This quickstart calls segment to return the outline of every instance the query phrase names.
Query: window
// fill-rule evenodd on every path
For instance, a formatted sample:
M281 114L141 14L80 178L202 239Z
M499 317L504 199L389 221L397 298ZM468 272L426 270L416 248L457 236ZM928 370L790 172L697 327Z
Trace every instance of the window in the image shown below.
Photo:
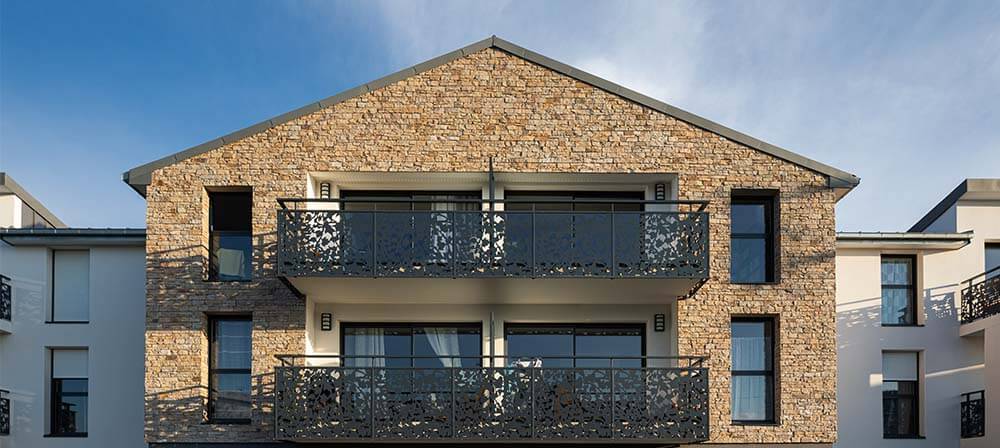
M420 367L431 368L454 367L477 367L482 365L481 355L482 351L481 324L477 323L461 324L443 324L439 323L419 324L386 324L348 323L343 325L342 336L343 355L356 358L345 358L345 365L360 367Z
M642 211L644 205L640 203L623 203L614 201L636 201L645 199L643 192L602 192L598 191L588 192L528 191L506 191L504 199L520 201L546 201L545 203L525 202L512 202L505 205L505 210L510 211L568 211L592 212L609 211ZM609 202L591 202L591 201L607 200ZM567 201L554 203L547 201Z
M731 418L734 423L774 423L774 387L774 321L770 318L734 318L731 323L732 339L732 353Z
M88 404L88 353L86 349L50 349L50 394L51 398L50 417L50 436L87 436Z
M909 256L883 256L881 260L881 295L882 299L881 316L882 325L915 325L915 257Z
M644 354L644 324L505 324L505 331L508 362L515 365L543 367L611 367L611 357L621 357L615 360L613 367L641 367L643 362L641 358ZM590 359L576 359L576 357L586 357Z
M341 199L349 199L353 201L343 203L343 209L349 211L478 211L482 209L481 204L482 196L480 192L469 191L445 192L390 191L341 191ZM352 202L366 199L375 199L380 202ZM441 201L439 202L411 202L415 200L420 201ZM397 200L401 202L381 202L388 200Z
M214 422L231 423L249 423L251 416L251 404L250 391L251 387L252 331L252 322L250 317L217 317L210 319L209 388L209 419Z
M209 192L210 208L210 260L209 279L215 281L243 281L251 279L252 267L252 192Z
M987 272L987 278L991 278L1000 276L1000 243L987 243L985 246L985 272Z
M52 252L53 258L52 291L52 301L50 309L50 322L85 322L89 321L90 253L85 250L56 250Z
M918 352L883 352L882 357L883 380L882 384L883 418L883 433L885 438L897 438L918 437L919 402L918 397L919 382L918 377Z
M777 252L775 240L777 207L776 206L776 193L765 191L733 193L731 201L731 283L767 283L776 281L776 256Z

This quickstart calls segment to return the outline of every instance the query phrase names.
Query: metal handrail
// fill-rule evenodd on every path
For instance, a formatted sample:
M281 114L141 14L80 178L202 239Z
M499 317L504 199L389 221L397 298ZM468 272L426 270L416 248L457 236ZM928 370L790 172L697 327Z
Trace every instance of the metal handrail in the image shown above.
M995 272L1000 272L1000 266L998 266L969 278L961 283L968 284L970 287L973 283L973 281L980 277L985 277Z
M398 198L386 197L376 198L279 198L275 201L285 210L288 204L313 203L428 203L461 204L556 204L645 204L668 205L698 205L697 211L704 211L710 203L708 200L660 200L616 199L571 199L567 200L551 199L495 199L491 200L483 199L417 199L402 197ZM494 211L501 213L506 211Z
M672 356L668 355L662 356L653 355L635 356L550 356L544 355L511 357L500 355L493 356L483 355L443 355L439 356L429 355L398 356L388 355L349 355L327 354L278 354L274 357L283 363L281 365L292 365L293 360L306 359L367 359L371 360L380 359L386 360L395 359L448 359L452 360L471 359L485 360L506 359L513 359L518 361L542 359L565 360L607 360L612 363L617 360L623 361L632 360L663 360L686 361L689 367L700 367L710 358L706 356Z

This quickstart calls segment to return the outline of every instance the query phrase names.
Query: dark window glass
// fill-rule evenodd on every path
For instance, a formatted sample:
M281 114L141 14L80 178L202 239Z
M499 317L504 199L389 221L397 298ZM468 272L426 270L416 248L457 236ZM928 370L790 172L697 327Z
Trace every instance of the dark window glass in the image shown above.
M233 281L250 280L252 276L252 194L248 192L209 192L210 208L210 279L217 281Z
M915 261L914 257L900 256L883 256L881 262L881 296L882 300L881 313L881 323L887 325L913 325L915 321L915 273L914 269Z
M56 435L87 435L88 386L88 380L84 378L73 379L67 378L54 378L51 385L52 401L52 423L51 434Z
M889 438L898 437L912 437L917 436L918 406L917 399L918 381L888 381L884 380L882 386L883 408L883 428L884 436Z
M346 358L344 362L346 366L366 367L370 366L383 367L417 367L432 368L455 367L477 367L482 365L481 324L443 324L439 323L419 324L387 324L347 323L343 326L343 353L347 356L361 358Z
M732 335L732 353L731 419L735 422L762 423L770 423L774 421L774 355L773 320L769 318L739 318L733 320L731 325Z
M991 278L1000 276L1000 243L991 243L985 245L985 272L987 272L987 278Z
M251 397L252 321L248 317L220 317L210 319L210 341L209 418L214 421L229 422L249 422L251 415Z
M353 200L343 203L343 209L350 211L477 211L482 209L481 202L482 196L480 192L469 191L447 192L391 191L341 191L340 198ZM380 202L358 202L366 199L378 199ZM381 202L381 201L396 200L400 202ZM411 202L415 200L420 201L434 201L432 202Z
M763 283L775 281L776 264L775 225L775 196L762 194L733 195L731 206L731 281L735 283Z
M612 367L611 357L624 358L614 360L613 367L639 367L644 363L638 358L644 355L644 326L640 324L636 325L570 325L509 324L505 326L508 363L515 365L546 367Z
M643 211L643 204L633 203L617 203L613 201L625 201L644 200L644 192L548 192L526 191L507 191L504 199L514 201L505 204L505 210L510 211L563 211L599 212L604 211ZM547 202L529 202L532 201L566 201L553 203ZM584 200L588 202L573 202L577 200ZM609 202L589 202L607 200Z

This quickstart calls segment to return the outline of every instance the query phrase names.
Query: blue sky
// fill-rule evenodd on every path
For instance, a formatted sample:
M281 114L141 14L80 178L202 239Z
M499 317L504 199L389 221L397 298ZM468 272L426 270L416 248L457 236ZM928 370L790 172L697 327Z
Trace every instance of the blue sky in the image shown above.
M448 1L348 2L278 1L61 2L0 0L0 166L72 227L144 226L144 201L120 180L122 171L233 131L494 34L777 145L861 176L863 184L838 204L839 230L905 230L965 177L1000 177L1000 2L839 1L591 2Z

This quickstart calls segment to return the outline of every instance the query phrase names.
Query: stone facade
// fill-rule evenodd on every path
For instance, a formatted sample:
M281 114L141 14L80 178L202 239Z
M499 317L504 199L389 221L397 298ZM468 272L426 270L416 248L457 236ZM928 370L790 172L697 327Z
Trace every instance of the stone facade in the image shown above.
M836 198L823 175L740 144L494 48L486 49L155 171L148 189L146 388L147 441L152 442L268 441L273 433L270 407L274 354L305 351L305 307L273 276L277 197L306 197L308 171L416 172L483 172L491 156L497 172L679 173L679 198L711 200L711 280L693 297L678 304L679 354L711 356L711 443L833 443L836 434L835 243L834 207ZM777 315L778 319L778 424L770 426L730 425L730 320L733 315ZM205 424L207 373L206 314L239 312L253 314L254 417L251 425ZM765 285L733 285L729 283L729 200L732 189L780 189L780 283ZM208 244L206 187L247 186L253 187L254 281L245 283L205 282Z

